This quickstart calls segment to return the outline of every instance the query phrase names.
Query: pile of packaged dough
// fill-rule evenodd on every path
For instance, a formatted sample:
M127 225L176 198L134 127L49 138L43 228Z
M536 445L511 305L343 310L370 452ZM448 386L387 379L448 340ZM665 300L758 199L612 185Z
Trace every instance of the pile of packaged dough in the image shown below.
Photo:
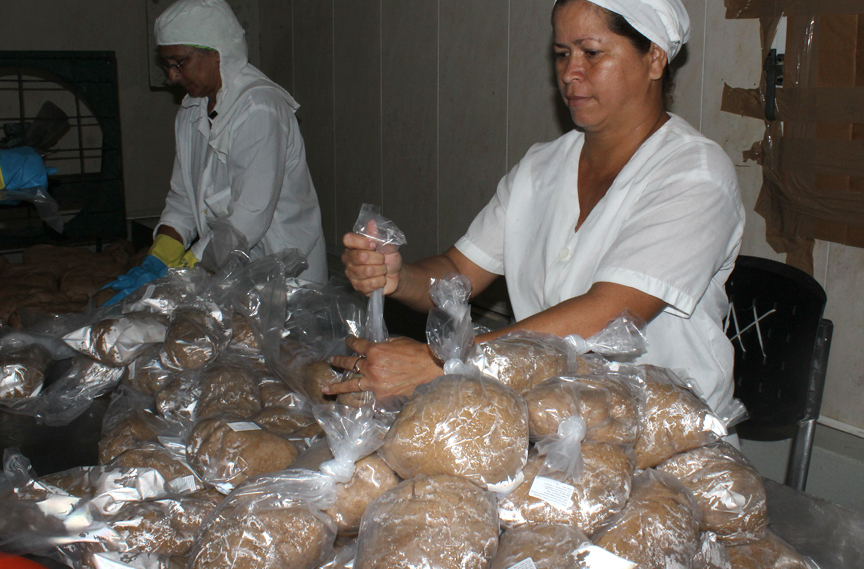
M453 276L434 282L427 337L446 374L419 388L396 408L364 397L325 397L321 387L346 378L328 364L328 356L343 350L346 335L365 333L364 299L333 285L320 286L295 279L306 263L295 250L252 262L240 255L217 275L175 270L129 297L121 307L91 314L89 321L64 331L62 344L76 351L74 369L38 392L49 366L60 350L46 332L20 332L0 338L0 396L36 404L60 384L65 398L92 397L94 383L113 391L99 446L100 464L39 477L21 454L7 450L0 485L0 551L46 555L75 568L302 569L328 568L386 569L591 568L692 569L808 568L813 566L767 529L766 495L760 475L734 447L722 441L736 410L713 410L696 395L691 383L664 368L616 362L646 349L639 327L626 313L590 339L519 332L474 345L466 278Z

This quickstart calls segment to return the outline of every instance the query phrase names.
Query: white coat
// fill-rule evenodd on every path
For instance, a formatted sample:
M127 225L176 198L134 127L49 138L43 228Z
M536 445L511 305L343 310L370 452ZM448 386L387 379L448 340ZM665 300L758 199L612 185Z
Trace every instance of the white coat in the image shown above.
M504 275L517 321L587 292L595 282L610 282L632 287L664 301L669 305L647 326L648 352L637 361L672 368L695 380L711 407L717 409L732 399L733 347L724 334L721 322L729 307L724 286L739 251L745 215L734 168L723 150L677 116L673 116L639 148L577 232L575 228L579 215L578 188L578 163L585 135L575 130L550 143L535 145L500 183L496 194L455 246L482 269Z

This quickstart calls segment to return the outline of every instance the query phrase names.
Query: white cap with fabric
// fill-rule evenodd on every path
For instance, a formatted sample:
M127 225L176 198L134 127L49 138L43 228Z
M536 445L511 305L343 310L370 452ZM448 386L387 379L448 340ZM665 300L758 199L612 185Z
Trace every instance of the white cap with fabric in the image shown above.
M589 2L622 16L631 26L666 52L669 62L679 53L682 45L690 39L691 26L688 14L681 0L588 0Z

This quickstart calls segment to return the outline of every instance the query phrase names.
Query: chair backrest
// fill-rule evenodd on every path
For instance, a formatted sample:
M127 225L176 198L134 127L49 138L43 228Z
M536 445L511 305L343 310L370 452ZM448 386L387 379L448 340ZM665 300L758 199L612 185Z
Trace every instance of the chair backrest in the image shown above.
M736 397L742 400L749 410L751 424L779 427L818 418L827 363L827 353L833 325L822 317L827 298L823 288L812 277L797 269L772 260L740 255L725 287L732 306L727 321L727 333L735 348L734 380Z

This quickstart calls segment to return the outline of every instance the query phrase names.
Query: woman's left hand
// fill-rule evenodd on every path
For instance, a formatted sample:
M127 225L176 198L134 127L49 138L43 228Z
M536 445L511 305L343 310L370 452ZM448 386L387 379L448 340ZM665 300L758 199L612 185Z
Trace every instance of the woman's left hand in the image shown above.
M403 337L380 343L375 343L359 338L349 337L346 341L346 345L360 356L333 356L330 363L335 367L358 372L361 376L343 382L325 387L324 392L330 395L365 391L373 391L377 398L399 395L411 396L416 386L429 382L443 374L442 367L438 365L427 344Z

